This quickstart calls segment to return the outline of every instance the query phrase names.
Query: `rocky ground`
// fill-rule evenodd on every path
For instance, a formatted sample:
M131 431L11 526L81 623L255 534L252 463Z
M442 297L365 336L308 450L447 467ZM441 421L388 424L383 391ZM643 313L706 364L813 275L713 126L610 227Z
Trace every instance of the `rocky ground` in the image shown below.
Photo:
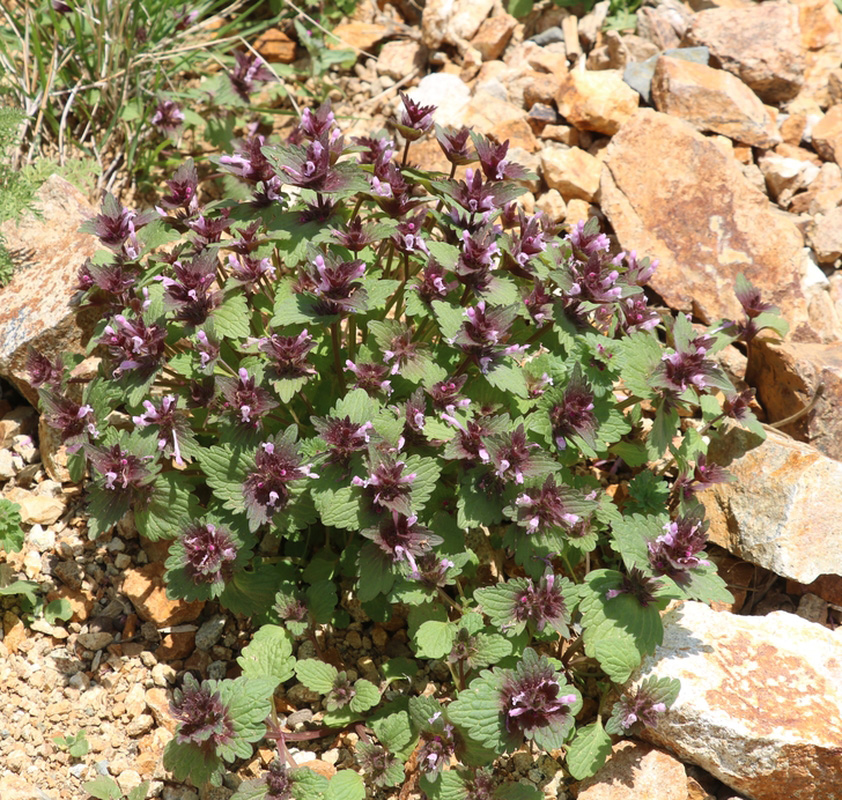
M542 2L523 22L508 16L494 0L428 0L422 18L412 6L361 4L355 19L337 28L338 44L361 51L352 74L339 77L332 98L357 135L384 127L401 89L438 106L439 124L466 125L510 141L514 157L537 173L523 204L567 225L596 213L623 247L661 260L652 285L665 304L707 322L738 314L732 286L742 271L784 312L792 327L786 342L723 355L732 376L757 388L760 412L769 424L810 409L757 447L738 435L715 458L739 478L705 493L717 561L737 600L734 606L712 610L691 602L667 614L665 642L635 680L652 673L682 678L682 695L650 742L624 742L601 774L579 786L566 786L555 761L517 753L504 767L555 797L699 800L842 798L842 633L842 496L842 270L842 18L831 1L655 0L638 11L635 32L603 31L607 2L581 17ZM39 423L22 366L28 342L49 353L78 346L78 330L66 306L76 269L95 246L75 230L94 209L66 184L52 179L43 190L44 219L4 229L21 262L39 265L39 284L21 278L0 292L0 373L6 380L0 406L0 488L22 508L27 535L24 550L0 563L0 586L15 575L39 582L48 599L67 598L73 610L69 621L24 623L16 596L1 598L0 685L0 799L74 800L87 797L81 785L99 775L112 775L123 791L150 780L150 796L191 800L200 793L167 780L160 755L175 726L167 708L172 687L187 668L217 679L231 674L249 629L213 604L169 602L162 587L161 546L142 541L128 523L107 541L88 542L79 489L67 480L60 446ZM406 652L406 633L359 620L326 642L364 677L380 660ZM353 733L294 756L326 774L353 761ZM289 689L282 709L291 727L304 725L319 709L305 687ZM288 62L302 55L280 30L255 44L268 59ZM253 775L272 754L262 749L207 797L228 797L241 779ZM84 729L90 750L76 758L52 740ZM412 155L427 168L441 164L435 143L415 144ZM416 677L420 688L447 676L434 667Z

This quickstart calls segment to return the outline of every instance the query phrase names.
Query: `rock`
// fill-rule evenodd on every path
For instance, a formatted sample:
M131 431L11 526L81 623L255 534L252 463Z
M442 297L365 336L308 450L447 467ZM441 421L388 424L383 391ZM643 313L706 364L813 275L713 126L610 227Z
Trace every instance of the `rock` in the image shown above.
M522 108L531 109L535 104L539 103L551 106L555 99L561 85L560 79L554 75L530 69L526 71L516 83L522 83Z
M636 29L639 36L655 45L660 50L664 50L678 47L692 19L692 15L686 6L675 0L670 0L666 2L661 2L654 6L645 6L636 11L637 25Z
M463 123L466 109L470 102L471 96L471 89L456 75L441 72L428 74L419 82L418 86L408 91L407 95L417 102L424 106L433 105L437 107L434 118L437 123L442 126L460 127Z
M594 131L611 135L616 134L620 128L634 113L638 106L639 96L629 85L624 82L620 72L616 70L606 70L591 72L578 68L567 73L556 98L559 113L578 129Z
M22 522L26 524L33 524L50 525L54 523L64 514L65 506L63 498L58 498L39 496L28 490L19 487L15 487L6 492L5 497L20 506L20 514Z
M593 776L582 781L579 785L577 800L639 800L643 798L650 800L687 800L688 795L687 780L684 765L672 756L645 743L626 740L617 743L604 766Z
M820 121L815 124L812 129L812 143L815 150L825 161L834 161L842 166L842 103L831 107Z
M203 601L186 602L179 599L172 600L167 597L163 576L165 569L162 563L152 563L145 566L131 569L125 573L122 587L122 591L132 603L141 619L154 622L157 627L171 626L197 619L205 605Z
M549 218L551 222L558 223L564 220L567 212L566 204L560 192L556 189L551 189L544 193L536 200L535 207Z
M763 617L748 617L713 611L700 602L686 602L663 615L664 641L633 678L635 685L650 675L680 679L682 689L674 706L659 716L657 727L643 731L644 738L670 750L683 760L697 764L739 793L753 800L814 800L818 786L822 799L842 798L842 751L839 747L842 725L842 640L826 629L780 610Z
M376 63L376 68L378 73L397 80L403 79L415 70L420 70L424 67L427 56L427 49L420 43L410 40L386 42L382 47Z
M129 690L123 702L130 717L134 718L140 715L145 711L147 706L145 696L145 691L141 683L135 683Z
M652 102L651 93L651 86L656 64L662 54L657 53L640 62L634 61L626 65L623 74L623 80L636 91L637 91L647 104ZM686 48L666 50L662 55L675 59L681 59L707 66L709 59L709 50L705 47Z
M3 642L8 652L13 654L17 652L21 645L26 639L26 629L21 619L14 613L10 611L6 611L3 615L3 629L4 633Z
M608 144L601 180L601 207L608 217L624 250L635 250L661 262L650 284L670 307L691 312L707 323L720 318L740 319L742 310L732 291L737 275L742 272L761 290L765 299L778 305L791 324L793 338L817 338L807 323L807 303L799 282L806 273L802 236L795 224L775 213L767 198L748 184L738 164L685 122L648 109L641 109Z
M518 23L514 16L505 13L485 19L471 40L471 45L479 51L484 62L496 59L500 56L508 43Z
M808 187L819 176L820 168L811 162L794 158L790 158L774 153L766 153L758 159L757 163L764 177L766 185L771 197L778 201L779 205L785 207L796 193Z
M261 33L255 41L253 46L264 60L270 63L292 64L296 59L296 43L280 29L272 28Z
M5 800L52 800L52 795L45 794L40 788L37 788L23 778L13 774L6 774L0 777L0 796Z
M837 206L825 214L820 215L815 218L812 225L808 229L808 240L820 264L831 264L842 256L842 207Z
M0 481L6 481L12 478L14 478L18 471L15 464L12 452L10 450L4 449L0 451Z
M32 526L26 537L28 543L40 553L44 553L52 551L55 547L56 543L56 538L55 531L48 529L44 529L41 525L37 524Z
M683 41L683 45L703 45L709 48L714 64L737 76L766 103L775 103L789 100L797 94L803 83L805 63L800 40L798 9L787 2L765 2L760 14L754 5L737 8L715 8L701 11L695 15Z
M95 632L91 633L80 633L77 640L80 645L86 649L92 651L102 650L113 642L114 637L111 633L103 632Z
M842 344L786 343L782 345L763 344L752 353L747 380L758 388L758 399L765 409L769 423L774 423L801 411L816 397L816 402L811 412L783 427L782 431L799 440L811 443L818 450L831 458L842 460Z
M329 780L336 774L337 770L335 766L319 759L311 759L300 764L301 767L306 768L323 777Z
M80 225L97 213L75 186L54 174L38 190L36 204L41 213L41 218L25 214L17 224L10 220L0 225L0 231L6 238L6 246L11 253L17 269L10 283L0 290L0 376L7 378L31 404L37 406L38 395L29 383L25 366L28 346L35 347L51 360L65 353L83 353L99 312L87 311L80 314L68 304L74 295L78 270L87 258L93 256L100 245L95 237L77 232Z
M437 49L443 44L459 45L463 40L470 39L476 34L482 23L488 16L494 4L494 0L428 0L424 8L421 24L422 41L428 48Z
M67 586L61 586L47 594L47 601L50 602L57 599L66 599L70 605L72 613L70 621L77 622L85 622L88 618L93 610L95 603L93 595L88 591L80 589L73 589Z
M188 657L195 649L195 636L193 632L172 632L163 635L160 644L155 652L157 658L167 661L172 661Z
M735 140L755 147L770 148L781 142L781 138L762 102L744 83L730 73L685 60L663 56L657 60L651 90L654 103L658 111L683 119L701 131L716 132Z
M461 124L467 125L479 133L495 136L499 141L509 140L511 148L519 147L529 152L535 152L538 148L538 143L528 122L526 111L501 100L490 94L478 93L465 108Z
M842 169L834 162L825 162L821 167L817 176L810 184L806 191L797 194L792 198L788 209L794 213L814 216L818 214L825 214L842 203Z
M579 221L587 222L591 217L595 216L596 210L588 201L577 199L571 199L567 204L565 221L567 229L572 229Z
M141 776L136 770L130 769L126 769L121 771L116 780L122 793L126 795L143 782Z
M823 107L839 102L834 73L842 61L842 19L832 0L798 0L799 23L801 35L801 43L805 57L804 81L799 97L806 97L815 101Z
M827 622L828 603L819 596L808 592L800 598L796 612L798 616L811 622L823 625Z
M170 701L166 691L161 688L155 687L147 690L145 694L146 703L158 725L162 727L171 733L175 732L177 725L177 721L172 715L170 709Z
M594 201L599 191L602 163L596 158L580 148L569 148L547 145L540 151L541 163L545 182L549 188L558 190L565 201L572 199L580 199L590 202Z
M154 718L148 714L141 714L130 721L126 728L126 734L130 737L135 738L149 732L155 724Z
M334 50L351 49L369 51L379 42L392 33L392 29L386 25L354 21L336 25L332 30L332 34L326 37L328 49Z
M842 575L842 496L826 487L842 485L842 464L824 455L814 448L771 430L762 445L758 436L734 427L723 439L712 439L708 456L711 462L724 466L735 478L734 482L719 484L698 494L698 498L705 507L710 526L708 533L710 540L742 558L777 574L806 584L825 574Z

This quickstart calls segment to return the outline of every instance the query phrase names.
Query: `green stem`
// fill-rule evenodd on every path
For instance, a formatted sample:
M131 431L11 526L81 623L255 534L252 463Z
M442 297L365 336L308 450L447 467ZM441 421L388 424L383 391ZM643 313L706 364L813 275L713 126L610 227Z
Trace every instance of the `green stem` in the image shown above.
M341 360L341 334L339 321L331 324L331 332L334 366L339 384L340 382L341 392L344 393L345 383Z

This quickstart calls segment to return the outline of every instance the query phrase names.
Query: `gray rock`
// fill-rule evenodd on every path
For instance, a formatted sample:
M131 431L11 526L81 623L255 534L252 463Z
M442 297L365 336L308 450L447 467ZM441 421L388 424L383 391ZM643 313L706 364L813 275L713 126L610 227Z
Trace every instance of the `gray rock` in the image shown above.
M662 54L679 59L707 65L709 60L709 54L708 47L703 47L679 48L668 49L663 52L651 57L643 62L632 62L627 65L623 74L623 80L632 88L639 93L646 103L651 104L651 85L657 61Z
M204 651L208 650L219 641L226 623L226 617L222 615L217 615L203 623L196 633L195 640L195 645L197 649Z
M562 28L559 26L553 26L529 38L529 40L543 47L550 44L560 42L564 42L564 34Z

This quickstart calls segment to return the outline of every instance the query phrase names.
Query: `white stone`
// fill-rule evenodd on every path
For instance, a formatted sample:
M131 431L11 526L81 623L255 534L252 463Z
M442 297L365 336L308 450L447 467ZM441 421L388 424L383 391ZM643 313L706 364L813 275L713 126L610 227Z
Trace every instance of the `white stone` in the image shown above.
M683 761L697 764L746 797L755 800L837 800L842 797L842 644L832 631L781 610L762 617L747 617L714 611L700 602L686 602L664 615L664 642L633 677L633 685L650 676L677 678L682 687L674 706L659 716L657 725L643 733L645 738L676 753Z
M418 103L425 106L432 105L438 106L433 118L440 126L447 126L460 127L463 123L463 115L470 101L471 93L469 86L456 75L448 73L433 73L424 77L416 87L407 92L408 96Z

